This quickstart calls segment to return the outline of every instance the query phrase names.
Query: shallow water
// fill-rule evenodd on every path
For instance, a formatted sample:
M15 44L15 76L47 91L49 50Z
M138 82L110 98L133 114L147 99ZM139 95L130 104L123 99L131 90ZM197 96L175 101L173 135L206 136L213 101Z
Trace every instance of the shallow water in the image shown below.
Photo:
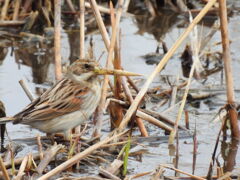
M21 41L22 45L12 45L15 47L13 51L8 46L8 52L0 68L0 99L4 102L7 115L12 116L24 108L30 101L25 94L18 82L21 78L25 80L34 94L39 95L42 87L48 88L49 84L53 83L54 76L53 55L53 50L50 45L45 45L41 48L35 48L41 45L35 43L24 45ZM179 36L185 30L181 25L187 21L181 16L169 16L170 22L161 22L159 18L151 19L142 15L130 17L124 17L121 22L121 32L122 36L121 41L122 65L126 70L143 74L145 79L152 72L156 65L147 65L141 56L155 52L157 46L161 40L165 41L169 49ZM221 94L215 97L210 99L215 106L210 108L204 101L200 101L200 108L194 108L189 106L191 129L194 129L196 123L198 146L197 160L195 174L203 176L207 174L208 168L214 147L218 132L220 128L220 124L211 122L222 105L226 104L225 86L221 84L220 73L217 73L210 76L204 84L194 81L191 87L200 91L204 89L211 90L211 89L220 90ZM172 164L175 160L175 155L171 155L168 144L155 142L155 146L147 144L145 148L149 150L148 154L143 155L141 163L130 156L129 161L129 173L134 174L142 172L152 171L157 168L160 164ZM240 84L238 80L240 65L239 55L240 40L239 42L240 32L239 28L240 20L240 14L237 10L234 15L230 18L229 25L231 44L231 53L233 61L233 65L234 83L236 90L240 89ZM170 88L165 82L163 77L169 76L174 77L178 75L182 78L181 62L179 57L185 46L183 44L178 50L158 77L156 77L152 85L153 87L160 86L164 88ZM63 30L62 35L62 58L64 63L75 56L79 53L76 39L79 39L79 32ZM192 173L193 142L191 138L180 139L179 154L179 161L178 168L187 172ZM17 138L34 137L41 132L22 125L14 125L8 124L7 126L9 137L13 139ZM100 57L105 48L101 37L97 32L91 35L95 46L94 51L96 58ZM209 43L205 50L214 51L221 50L221 46L213 45L221 41L219 32L217 32ZM165 133L152 125L148 125L149 136L160 136ZM157 104L148 103L147 107L155 109L160 112L167 108L167 104L159 109ZM177 108L166 115L171 119L176 120ZM235 158L236 162L235 168L240 168L240 154L239 150ZM203 35L211 29L205 25L203 28ZM33 150L25 145L23 153ZM106 57L106 53L101 59L101 64L104 65ZM236 91L236 101L239 102L240 92ZM167 26L161 30L158 24L164 24ZM87 35L86 44L88 47L90 36ZM225 145L220 143L217 153L221 153L219 147ZM167 171L167 175L175 175L171 171ZM222 153L224 154L226 150L222 147ZM220 155L219 159L222 164L223 160ZM200 31L202 26L198 26ZM131 150L136 150L139 146ZM74 38L76 42L73 42ZM144 178L149 179L149 177Z

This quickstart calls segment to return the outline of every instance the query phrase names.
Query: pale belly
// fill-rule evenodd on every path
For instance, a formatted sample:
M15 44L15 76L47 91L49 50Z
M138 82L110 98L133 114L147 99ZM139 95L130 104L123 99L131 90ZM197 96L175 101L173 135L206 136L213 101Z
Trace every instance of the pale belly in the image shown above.
M70 113L44 122L40 121L35 121L28 125L30 125L35 128L40 130L41 131L48 133L66 132L71 129L87 121L94 112L99 103L101 94L101 86L95 86L94 89L94 93L96 94L88 95L88 96L84 98L84 104L81 105L81 110Z

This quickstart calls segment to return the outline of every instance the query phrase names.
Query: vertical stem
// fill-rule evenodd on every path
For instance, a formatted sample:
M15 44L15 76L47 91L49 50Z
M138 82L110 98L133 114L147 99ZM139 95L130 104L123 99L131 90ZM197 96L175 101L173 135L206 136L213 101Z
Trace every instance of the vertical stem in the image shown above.
M104 43L107 48L108 49L109 49L110 43L109 37L102 19L99 9L95 0L90 0L91 6L94 12L96 19L97 22L101 33L103 38Z
M5 179L6 180L10 180L8 173L2 159L0 155L0 168L3 173L3 175Z
M13 20L17 20L18 18L19 12L21 1L22 0L15 0L14 7L14 9Z
M131 105L125 115L119 127L119 129L120 131L124 129L131 118L133 114L136 110L138 106L148 89L148 88L157 74L161 71L164 66L168 61L169 59L181 44L191 31L194 27L202 18L212 6L216 1L217 0L209 0L207 4L205 6L194 19L193 21L188 27L182 34L175 43L169 50L165 55L157 66L151 74L149 75L147 80L140 91L139 92Z
M72 12L76 12L73 4L71 0L66 0L66 2L68 6Z
M237 113L235 104L235 100L233 84L233 80L231 63L230 48L229 44L228 31L227 11L226 4L226 0L219 0L220 9L220 24L221 28L222 44L223 53L224 65L225 76L226 80L227 90L227 95L228 103L230 107L229 112L231 125L231 129L232 137L235 138L240 138L240 134L237 117L238 116Z
M54 38L55 56L55 76L56 80L60 80L62 75L61 66L61 0L54 0Z
M4 3L4 4L1 11L1 16L0 20L4 20L6 16L8 8L9 2L9 0L5 0Z
M85 30L84 32L85 28L85 19L84 15L85 9L85 0L79 0L80 8L80 59L83 59L85 57L84 52L84 48Z
M115 45L116 41L116 37L118 33L119 29L119 27L122 11L123 0L119 0L119 6L116 17L116 20L113 26L112 30L112 34L111 38L110 45L105 47L109 47L108 51L108 55L106 64L106 68L109 68L113 60L114 50ZM96 125L97 129L95 129L94 136L95 136L99 135L101 130L102 120L103 110L105 106L105 104L107 93L107 89L109 80L108 75L105 75L104 78L102 89L100 102L98 107L96 111L97 112L94 117L94 122L96 122ZM96 0L92 0L90 1L94 1Z

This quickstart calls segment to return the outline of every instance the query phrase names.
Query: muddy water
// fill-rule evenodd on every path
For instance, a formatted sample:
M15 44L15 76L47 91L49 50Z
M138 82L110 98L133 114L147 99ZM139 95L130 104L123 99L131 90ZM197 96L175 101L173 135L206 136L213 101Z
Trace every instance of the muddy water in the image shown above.
M30 102L18 83L19 79L24 79L27 83L34 94L37 96L42 92L42 88L48 88L54 81L53 50L51 44L32 43L21 41L11 43L15 50L10 47L6 48L8 51L0 67L0 99L4 102L8 116L13 115L21 110ZM152 72L156 65L147 65L142 57L149 53L154 53L161 40L165 41L169 48L183 31L186 20L183 16L170 15L165 19L156 17L155 19L141 15L134 17L128 16L123 18L121 24L121 30L122 36L121 41L122 65L126 70L141 73L146 77ZM217 73L210 76L204 84L200 82L194 81L191 88L200 92L205 91L218 92L218 95L210 99L211 104L200 101L200 108L195 108L189 105L186 107L189 111L191 130L196 126L198 143L197 150L195 173L197 175L206 175L217 136L220 126L219 122L213 124L212 120L220 108L226 103L225 86L221 84L221 74ZM141 143L145 146L137 146L130 151L135 151L139 149L146 149L150 152L143 154L141 161L137 161L134 157L129 157L129 174L134 174L142 172L152 171L157 168L160 164L173 164L176 160L175 153L170 150L166 142L157 141L152 144L146 143ZM234 16L230 18L230 26L231 50L233 61L233 68L234 80L236 91L236 99L239 103L240 89L239 77L240 61L239 49L240 45L240 31L239 27L240 19L240 13L236 11ZM172 78L178 75L182 78L182 73L180 55L188 41L186 41L179 49L167 65L160 75L155 78L152 87L170 88L164 77L168 77ZM63 63L78 56L79 50L78 46L79 32L72 31L73 27L63 29L62 38L62 55ZM187 172L192 173L193 159L193 142L192 138L182 138L179 143L179 153L178 168ZM7 124L9 137L13 139L17 138L34 137L41 132L22 125L15 125ZM97 33L91 34L94 43L95 57L100 57L105 48L100 35ZM226 163L227 156L231 149L227 143L220 143L218 150L220 164ZM212 52L221 50L221 46L216 45L220 40L220 33L217 32L207 46L206 51ZM163 136L164 132L149 124L148 128L150 136ZM146 108L151 108L159 112L165 110L168 106L159 107L158 103L148 103ZM235 160L235 172L240 166L240 154L238 150ZM166 114L170 119L175 120L178 106L174 110ZM202 37L211 30L208 26L203 26ZM23 143L24 147L23 154L33 150L34 148L29 147ZM101 59L101 63L104 64L106 57L106 52ZM86 44L88 46L91 35L87 35ZM175 175L171 171L167 171L166 175ZM144 178L149 179L149 177Z

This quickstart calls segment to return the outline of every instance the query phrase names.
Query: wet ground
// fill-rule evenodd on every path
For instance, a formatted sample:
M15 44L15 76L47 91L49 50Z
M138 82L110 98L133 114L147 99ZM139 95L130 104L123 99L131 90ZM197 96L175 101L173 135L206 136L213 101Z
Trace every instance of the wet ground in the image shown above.
M20 79L24 79L27 83L32 91L37 96L42 92L42 88L48 88L52 84L54 79L53 50L51 43L43 45L37 42L32 43L21 40L17 42L13 41L7 42L4 47L9 46L1 52L6 52L6 56L2 60L0 67L0 99L4 102L7 115L12 116L21 110L30 102L18 82ZM187 20L183 15L169 14L163 17L151 17L141 12L136 16L123 16L121 23L121 32L122 36L121 41L122 65L126 70L141 73L147 77L153 70L157 66L154 64L150 65L146 64L142 56L150 53L154 53L161 40L166 42L167 47L171 47L178 37L184 31ZM186 107L189 112L190 124L192 130L196 125L198 145L197 148L196 165L194 174L204 177L207 173L218 132L220 128L220 122L212 122L219 109L226 103L225 84L221 80L221 71L210 76L205 80L193 81L191 90L197 92L206 92L217 93L217 95L206 100L199 101L200 105L196 108L189 105ZM141 161L137 161L134 157L129 157L129 174L134 174L143 172L152 171L157 168L160 164L173 164L176 160L175 153L172 153L164 139L153 143L143 143L144 146L137 146L130 151L135 151L140 148L148 150L148 153L143 154ZM238 11L240 5L236 3L233 15L229 20L229 27L231 43L231 52L233 63L234 84L236 91L236 100L239 104L240 92L239 74L240 64L240 56L239 52L240 42L240 11ZM172 59L170 60L165 68L153 82L152 87L160 87L165 90L170 87L166 82L166 77L175 78L178 74L183 80L180 56L186 45L182 45ZM79 32L75 31L78 27L68 26L62 32L62 55L63 63L76 57L79 52L78 42L79 36ZM189 173L193 173L193 139L190 137L180 139L179 144L179 153L178 168ZM17 125L7 124L8 134L11 139L30 137L34 137L41 132L22 125ZM98 58L105 49L102 39L98 32L87 35L86 42L87 47L91 36L93 38L95 57ZM231 148L229 140L226 142L221 142L218 148L219 160L222 165L227 162ZM220 40L221 40L219 31L217 31L204 50L212 53L221 50ZM160 100L156 102L147 104L147 108L161 112L168 108L168 102L166 105L159 107ZM164 132L158 128L148 124L149 136L164 136ZM206 35L212 28L204 25L198 25L200 37ZM235 158L235 174L240 172L240 152L238 151ZM170 119L175 120L178 108L177 106L174 110L166 114ZM33 150L38 150L23 143L24 148L20 155ZM105 64L106 52L101 59L101 63ZM167 169L166 175L173 175L175 174ZM8 40L1 38L0 45ZM184 44L189 43L188 39ZM184 114L181 123L183 124ZM107 127L103 128L108 131ZM149 179L149 176L144 178Z

